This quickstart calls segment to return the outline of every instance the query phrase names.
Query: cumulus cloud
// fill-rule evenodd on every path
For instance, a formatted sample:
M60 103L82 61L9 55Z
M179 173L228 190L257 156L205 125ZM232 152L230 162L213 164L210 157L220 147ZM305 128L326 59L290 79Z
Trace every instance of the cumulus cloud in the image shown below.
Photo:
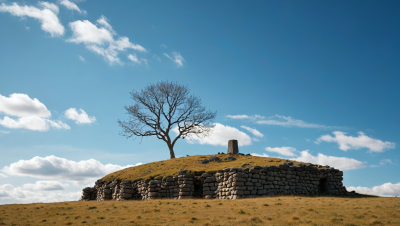
M257 130L258 129L252 128L245 126L242 125L241 128L245 129L251 133L255 136L259 137L263 137L264 135Z
M290 147L276 147L274 148L270 147L266 147L265 150L269 152L272 152L287 156L294 156L298 155L296 153L296 151L297 153L296 148Z
M358 137L346 136L347 133L338 131L333 131L334 137L328 135L324 135L317 139L315 143L319 144L323 141L328 142L335 142L339 145L339 149L346 151L352 149L368 148L370 152L383 152L388 149L395 149L395 143L372 138L367 136L362 132L358 132Z
M137 44L134 44L130 42L128 37L117 37L117 39L113 38L118 34L113 30L106 17L102 16L96 21L99 27L87 20L71 22L69 25L74 35L67 41L79 44L80 43L85 44L86 48L102 56L111 64L115 63L122 64L118 56L120 51L125 51L131 49L142 52L146 52L145 48Z
M382 196L400 196L400 183L393 184L389 182L390 183L385 183L381 185L372 187L373 188L363 187L356 187L350 186L345 188L349 191L356 191L357 193L373 195Z
M276 125L286 127L292 127L309 128L330 129L337 128L341 128L339 127L333 126L329 126L318 124L309 123L301 120L295 119L294 118L290 116L284 116L275 114L277 115L268 117L257 115L252 116L244 115L227 115L226 117L233 119L249 120L253 122L258 124L269 125Z
M251 145L252 143L250 136L243 132L233 127L223 125L219 123L215 123L215 126L211 135L207 137L198 137L194 135L189 136L184 139L186 139L188 143L195 144L195 143L202 144L207 144L217 146L226 146L228 145L228 141L232 139L238 140L238 145L240 146L244 146ZM179 132L177 127L176 126L173 130L173 131L178 134Z
M4 119L0 119L0 125L1 125L8 128L17 129L25 129L37 131L48 131L52 126L52 128L61 129L70 129L70 127L66 124L58 120L54 121L33 115L34 116L28 116L15 119L5 116Z
M85 14L86 14L86 11L85 10L81 10L76 4L68 0L59 0L59 4L64 5L66 8L70 10L74 10L80 13Z
M34 115L40 117L47 118L51 116L50 112L43 103L40 102L37 98L31 99L28 95L19 93L15 93L10 95L7 97L0 95L0 112L12 116L21 117L28 116L32 116Z
M14 93L7 97L0 95L0 113L3 113L9 116L5 116L2 120L0 117L0 125L4 126L4 127L16 129L20 128L38 131L46 131L51 128L64 129L71 129L68 125L58 120L52 120L48 119L51 115L50 111L46 108L47 107L36 98L32 99L27 95L25 94ZM13 116L17 118L8 117Z
M183 62L185 62L184 58L180 55L180 53L174 51L173 53L172 51L172 56L171 56L166 53L163 54L169 59L173 61L177 66L178 67L183 67Z
M25 185L21 187L15 187L10 184L4 184L0 186L0 204L22 203L53 202L75 201L79 200L80 196L81 196L81 192L70 192L55 190L32 190L28 189Z
M0 173L0 178L7 178L8 176L4 174Z
M74 182L78 184L88 184L110 173L126 168L136 166L132 165L122 166L110 164L105 164L105 165L94 159L84 160L78 162L61 158L52 155L43 158L37 156L29 160L20 160L5 167L1 170L9 175L20 176L28 176L41 179L65 181ZM135 164L140 165L141 163Z
M70 108L65 112L65 116L69 119L73 120L78 124L88 124L92 123L96 121L96 119L94 116L90 116L89 118L88 114L82 109L79 109L80 113L74 108Z
M40 21L42 30L43 30L51 34L51 36L62 36L64 33L64 27L60 22L57 16L58 12L58 6L52 3L46 2L39 2L39 8L32 6L25 6L27 5L21 6L16 3L12 3L11 5L7 5L3 2L0 6L0 12L8 12L14 16L23 17L31 17Z
M362 168L366 167L363 162L354 159L343 157L328 156L323 154L319 153L315 156L311 155L308 150L306 150L301 152L299 157L292 159L294 160L303 162L316 164L323 165L328 165L335 168L342 170L350 170Z
M36 181L36 183L35 184L27 183L29 184L25 184L21 187L25 190L43 190L48 191L61 190L65 190L65 189L70 186L67 184L62 184L61 182L57 181Z

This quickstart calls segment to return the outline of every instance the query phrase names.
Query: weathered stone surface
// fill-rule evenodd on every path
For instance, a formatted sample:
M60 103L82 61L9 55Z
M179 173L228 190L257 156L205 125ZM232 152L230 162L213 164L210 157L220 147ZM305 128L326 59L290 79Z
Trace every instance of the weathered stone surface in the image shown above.
M210 162L216 161L220 161L220 158L216 156L211 156L209 159Z
M205 179L204 182L205 183L215 182L216 180L216 178L214 177L209 177Z
M238 154L239 152L238 145L238 141L236 140L229 140L228 143L228 149L227 153L230 154Z
M224 159L226 160L224 161L233 161L237 159L233 157L228 157Z

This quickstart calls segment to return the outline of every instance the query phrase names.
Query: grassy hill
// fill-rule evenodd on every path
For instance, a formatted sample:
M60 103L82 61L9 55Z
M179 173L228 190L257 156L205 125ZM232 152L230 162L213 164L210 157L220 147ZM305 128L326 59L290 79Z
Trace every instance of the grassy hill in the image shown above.
M150 163L134 167L128 168L109 174L102 178L103 181L109 181L117 179L120 180L130 180L132 181L142 179L160 179L165 176L176 176L182 168L189 170L188 173L192 173L196 175L200 175L205 172L215 172L227 168L242 168L256 166L268 166L279 165L286 161L285 159L252 156L234 155L232 156L237 159L234 161L224 161L224 159L230 156L226 154L221 154L217 155L199 155L172 159ZM223 162L211 162L207 164L201 164L201 160L208 159L212 156L218 156ZM293 161L294 165L303 164L309 165L307 163Z
M134 200L114 202L108 201L99 201L51 203L0 205L0 225L129 225L134 226L143 225L197 225L202 226L221 225L274 225L278 226L297 225L341 225L345 226L368 225L400 225L400 206L398 198L356 198L322 197L281 196L248 199L228 200L187 199L181 200L160 200L138 201Z

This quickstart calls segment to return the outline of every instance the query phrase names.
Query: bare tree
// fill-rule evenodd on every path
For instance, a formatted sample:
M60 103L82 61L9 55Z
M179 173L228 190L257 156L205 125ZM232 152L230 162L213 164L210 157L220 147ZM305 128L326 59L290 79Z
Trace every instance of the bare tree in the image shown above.
M175 82L162 81L155 84L150 84L139 92L134 90L130 93L132 98L136 103L124 107L130 118L126 121L117 120L122 129L120 135L135 139L138 137L156 136L157 138L166 142L170 152L171 159L175 157L174 150L174 146L179 138L183 139L190 135L195 135L201 137L209 136L214 126L212 122L215 117L217 112L206 111L205 107L201 106L202 103L200 98L193 96L187 86L180 85ZM173 129L177 132L177 136L171 138L170 133Z

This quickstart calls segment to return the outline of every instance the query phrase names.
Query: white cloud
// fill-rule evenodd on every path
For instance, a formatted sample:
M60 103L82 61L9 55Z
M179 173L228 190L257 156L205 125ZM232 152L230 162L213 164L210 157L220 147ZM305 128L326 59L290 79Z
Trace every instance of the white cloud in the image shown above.
M4 126L4 127L16 129L20 128L39 131L48 131L51 127L59 129L71 129L68 125L58 120L52 120L48 119L51 115L50 111L46 108L47 107L36 98L32 99L26 94L21 94L15 93L7 97L0 95L0 113L3 113L9 116L6 116L2 119L0 117L0 125ZM17 119L9 117L11 116L19 117Z
M77 110L74 108L70 108L65 112L65 116L69 119L76 121L77 124L88 124L92 123L96 121L96 119L94 116L90 116L89 118L88 114L82 109L79 109L81 113L79 114Z
M80 20L74 22L68 23L73 33L73 37L67 40L70 42L77 43L85 43L86 48L102 56L111 64L115 63L122 64L118 56L120 51L125 51L129 49L136 50L142 52L146 52L146 49L139 45L131 43L128 37L118 37L117 39L113 39L116 33L112 28L105 17L101 16L97 21L100 27L100 28L93 24L87 20L80 21Z
M268 117L257 115L252 116L244 115L227 115L226 117L233 119L249 120L254 122L254 123L266 125L277 125L287 127L291 127L310 128L331 129L336 128L340 128L342 127L333 126L329 126L318 124L308 123L301 120L295 119L294 118L290 116L284 116L275 114L277 115Z
M73 37L69 40L70 42L79 43L92 44L103 45L107 43L113 42L114 40L112 32L104 27L100 28L93 24L90 21L86 20L81 21L79 20L74 22L70 22L69 25L71 28L73 32Z
M5 167L1 170L9 175L20 176L28 176L41 179L65 181L74 182L78 184L84 184L93 183L98 179L110 173L126 168L134 166L134 165L121 166L110 164L105 165L94 159L84 160L78 162L61 158L52 155L43 158L37 156L29 160L20 160ZM140 165L141 163L136 164Z
M161 47L166 48L168 47L164 44L161 44Z
M269 152L272 152L287 156L294 156L298 155L296 153L296 151L297 153L296 148L290 147L277 147L273 148L269 147L266 147L265 150Z
M7 178L8 176L4 174L0 173L0 178Z
M0 130L0 133L6 134L10 133L10 131L6 131Z
M381 185L372 187L373 188L363 187L352 187L354 186L347 187L345 188L349 191L356 191L357 193L364 194L374 195L381 196L400 196L400 183L393 184L389 182L390 183L385 183Z
M10 95L7 97L0 95L0 111L7 115L20 117L29 116L33 116L33 115L41 117L46 118L50 117L51 115L50 111L46 108L47 107L36 98L32 99L26 94L15 93Z
M21 6L16 3L9 5L2 3L0 7L0 12L8 12L15 16L22 17L29 17L34 18L40 21L42 30L43 30L51 34L51 36L62 36L64 33L64 27L60 22L57 16L58 8L55 4L46 2L38 2L42 9L37 8L32 6Z
M107 18L103 15L96 21L96 22L106 28L112 35L116 35L116 33L113 29L111 25L109 23Z
M385 142L381 140L372 138L367 136L362 132L358 132L358 137L346 136L346 132L335 131L332 133L336 136L333 137L329 135L324 135L317 139L316 144L320 144L322 141L329 142L335 142L339 145L339 149L346 151L350 149L368 148L370 152L383 152L387 149L395 149L395 143L386 141Z
M79 54L79 60L83 62L85 62L85 59L81 56Z
M257 130L258 129L252 128L245 126L242 125L241 128L245 129L251 133L255 136L259 137L263 137L264 135Z
M51 10L52 11L56 14L60 13L59 12L59 8L56 4L47 2L41 2L43 1L37 3L42 7L42 8Z
M273 125L277 125L287 127L291 127L310 128L325 128L328 126L323 125L308 123L301 120L299 120L295 119L290 116L286 116L276 115L274 116L268 117L268 118L264 120L259 120L255 122L258 124Z
M266 118L264 116L256 115L252 116L244 115L226 115L226 117L233 119L248 119L253 120L262 119Z
M165 56L174 62L177 66L178 67L183 67L183 62L185 62L184 58L180 55L180 53L174 51L173 53L172 51L172 57L165 53L164 54Z
M147 60L142 58L139 60L136 55L137 54L129 54L128 57L131 61L138 64L142 64L142 62L147 65Z
M70 127L66 124L60 121L54 121L37 116L33 115L35 116L30 116L22 117L15 119L5 116L4 119L0 119L0 125L4 126L8 128L17 129L25 129L37 131L47 131L52 127L58 129L70 129Z
M362 168L366 167L362 162L354 159L343 157L328 156L320 153L316 156L311 155L308 150L307 150L300 152L300 156L292 160L294 160L303 162L308 163L310 163L322 165L328 165L337 169L342 170L349 170Z
M268 157L270 156L264 153L263 154L251 153L252 156L264 157Z
M27 183L29 184L25 184L21 187L25 190L44 190L48 191L61 190L65 190L65 189L70 186L67 184L62 184L61 182L57 181L36 181L36 183L35 184Z
M307 142L310 142L310 139L306 139Z
M86 14L86 11L85 10L81 10L76 4L68 0L59 0L59 4L63 5L70 10L74 10L79 12L80 13Z
M4 184L0 186L0 204L24 203L51 202L78 201L82 193L81 191L77 192L70 192L54 190L39 191L35 190L27 190L27 188L23 186L21 187L15 187L10 184Z
M202 144L207 144L217 146L226 146L228 145L228 141L233 139L238 140L238 145L240 146L244 146L251 145L252 143L250 136L245 133L240 131L237 129L233 127L223 125L219 123L215 123L215 126L211 135L207 137L198 137L194 135L189 136L184 139L186 139L188 143L195 144L195 143ZM176 126L173 130L173 131L178 134L178 129Z

